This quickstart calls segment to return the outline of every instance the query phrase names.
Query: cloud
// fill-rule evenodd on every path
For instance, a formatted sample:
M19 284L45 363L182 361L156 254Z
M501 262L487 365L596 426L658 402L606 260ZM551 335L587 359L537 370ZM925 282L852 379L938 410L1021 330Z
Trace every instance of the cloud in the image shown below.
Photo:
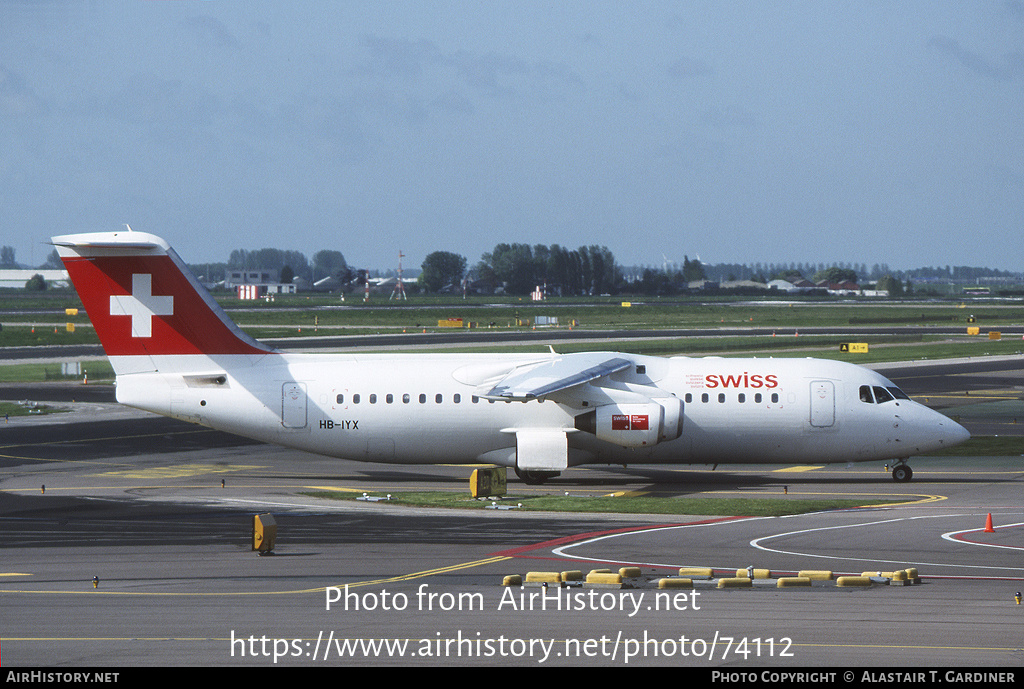
M438 50L432 42L424 40L413 41L405 39L384 38L376 36L364 35L360 40L360 44L368 55L369 61L362 63L357 71L362 75L388 80L419 81L430 64L435 64L438 60Z
M1024 54L1018 52L1006 54L1002 64L987 59L975 52L964 49L956 39L945 36L937 36L928 41L928 46L942 54L953 59L975 74L999 81L1006 82L1024 78Z
M31 117L44 114L47 110L46 104L28 87L20 76L0 65L0 117Z
M239 47L239 42L221 21L207 16L185 18L181 23L182 27L192 36L201 47L234 48Z
M715 71L713 67L707 63L697 59L686 57L682 57L669 65L667 70L669 75L678 79L692 78L692 77L713 75Z
M704 111L702 119L705 124L716 127L756 127L759 123L758 117L741 106L733 105L731 106L718 106L710 107Z

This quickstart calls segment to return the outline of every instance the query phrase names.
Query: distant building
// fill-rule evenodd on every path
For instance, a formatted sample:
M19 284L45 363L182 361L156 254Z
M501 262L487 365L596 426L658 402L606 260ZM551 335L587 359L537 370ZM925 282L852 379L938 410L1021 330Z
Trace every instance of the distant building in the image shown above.
M294 294L297 286L293 283L281 283L279 271L270 269L251 269L249 270L232 270L227 273L224 284L227 289L237 291L239 298L251 299L270 294Z
M35 275L41 275L46 282L48 287L66 287L70 285L67 271L54 269L0 269L0 288L24 288L27 282Z
M766 290L770 287L764 283L750 280L734 280L732 281L723 281L720 285L721 289L730 290Z
M844 296L850 296L859 294L861 290L859 285L855 282L849 281L838 283L831 283L826 280L821 282L816 285L817 288L826 290L830 294Z

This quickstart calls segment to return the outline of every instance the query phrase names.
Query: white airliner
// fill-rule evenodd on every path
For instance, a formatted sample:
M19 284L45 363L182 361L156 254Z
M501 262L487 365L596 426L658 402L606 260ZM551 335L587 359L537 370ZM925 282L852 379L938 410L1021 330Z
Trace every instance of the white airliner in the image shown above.
M261 344L238 329L163 239L146 233L128 231L60 236L53 240L116 373L116 397L123 404L267 442L345 459L390 463L492 464L512 468L525 482L543 481L570 467L586 464L824 463L896 460L892 475L897 482L911 480L907 458L967 441L969 433L950 419L915 402L882 375L848 363L810 359L653 357L620 353L536 354L329 354L280 351Z

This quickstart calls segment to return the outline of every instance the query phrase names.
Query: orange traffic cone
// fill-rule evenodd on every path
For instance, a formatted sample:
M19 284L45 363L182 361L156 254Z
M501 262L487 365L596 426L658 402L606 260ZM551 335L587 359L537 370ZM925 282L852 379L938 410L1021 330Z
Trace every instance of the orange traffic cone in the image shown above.
M985 527L983 532L988 533L994 533L995 531L993 527L992 517L991 513L988 513Z

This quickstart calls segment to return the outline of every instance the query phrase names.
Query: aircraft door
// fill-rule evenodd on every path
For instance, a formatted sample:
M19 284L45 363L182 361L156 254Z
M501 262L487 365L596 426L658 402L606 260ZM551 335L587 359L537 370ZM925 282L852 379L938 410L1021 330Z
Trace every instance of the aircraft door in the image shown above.
M821 428L828 428L835 425L835 387L833 381L811 381L810 386L810 423L812 427Z
M285 428L304 428L307 424L307 402L306 387L304 383L294 382L287 382L282 385L282 410L281 414L282 424Z

